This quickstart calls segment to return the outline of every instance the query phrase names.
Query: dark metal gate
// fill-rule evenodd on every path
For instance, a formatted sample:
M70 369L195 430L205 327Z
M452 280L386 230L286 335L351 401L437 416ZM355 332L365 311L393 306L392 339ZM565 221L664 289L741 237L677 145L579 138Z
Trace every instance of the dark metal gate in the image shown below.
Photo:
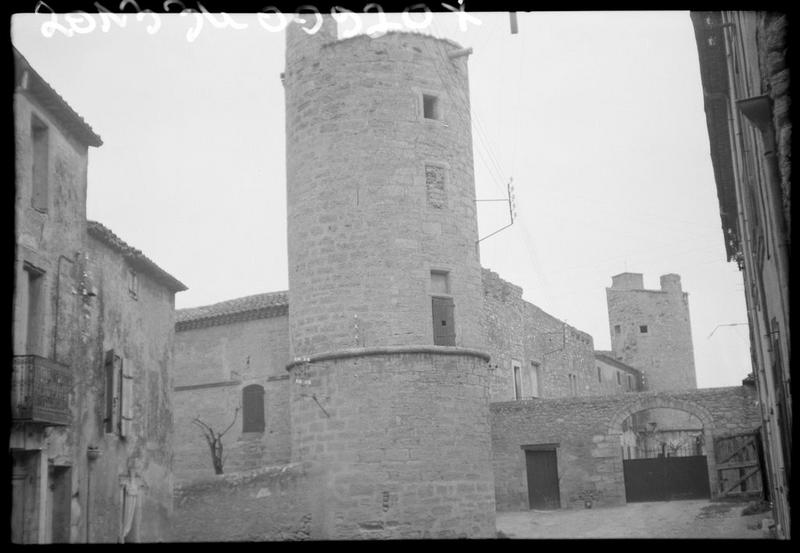
M644 459L631 459L623 460L623 465L626 495L627 502L661 501L691 499L702 499L710 497L710 491L706 456L702 455L680 457L660 457Z

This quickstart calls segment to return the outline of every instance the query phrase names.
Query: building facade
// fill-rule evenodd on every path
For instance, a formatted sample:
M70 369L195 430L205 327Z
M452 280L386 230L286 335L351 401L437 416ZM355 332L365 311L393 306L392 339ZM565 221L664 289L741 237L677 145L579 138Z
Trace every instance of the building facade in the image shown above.
M790 539L790 505L792 413L790 377L789 272L791 225L791 158L790 83L788 16L779 12L696 12L691 15L698 47L699 63L711 155L720 206L721 222L728 260L737 263L743 276L750 334L752 364L762 412L762 436L765 444L771 501L774 506L777 534Z
M688 301L688 293L682 291L680 276L675 274L661 275L661 290L649 290L644 288L643 275L638 273L623 273L612 277L612 286L606 289L612 350L616 359L640 371L643 375L645 389L654 391L692 389L697 389Z
M170 397L174 324L174 294L186 287L100 224L86 220L88 148L102 145L101 140L15 49L15 82L14 101L16 164L15 234L16 238L13 332L12 424L9 444L12 462L12 541L19 543L154 541L166 539L172 504L172 413Z
M209 306L179 310L176 314L175 373L174 386L175 432L175 475L177 480L188 481L213 473L214 468L208 445L196 418L220 433L233 424L223 437L224 472L233 472L286 463L290 461L289 378L286 367L289 362L288 296L285 291L236 299Z

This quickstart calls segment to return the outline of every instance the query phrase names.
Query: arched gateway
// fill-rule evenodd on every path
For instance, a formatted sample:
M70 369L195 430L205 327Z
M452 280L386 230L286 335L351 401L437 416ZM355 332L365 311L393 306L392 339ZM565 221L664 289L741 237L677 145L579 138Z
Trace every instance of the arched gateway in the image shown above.
M623 468L626 502L646 501L663 501L683 499L709 498L716 489L715 450L713 442L714 417L708 409L695 402L678 398L654 395L636 397L622 405L611 418L608 427L608 440L614 442L619 441ZM661 430L661 450L645 450L644 454L634 458L629 454L626 459L622 444L625 423L638 414L652 410L677 410L691 415L702 423L702 434L698 435L697 447L680 449L672 451L665 447L667 436L680 439L681 434L688 433L683 429ZM645 429L638 429L638 439L649 432ZM651 436L656 436L655 423L652 423ZM628 433L636 434L631 428Z

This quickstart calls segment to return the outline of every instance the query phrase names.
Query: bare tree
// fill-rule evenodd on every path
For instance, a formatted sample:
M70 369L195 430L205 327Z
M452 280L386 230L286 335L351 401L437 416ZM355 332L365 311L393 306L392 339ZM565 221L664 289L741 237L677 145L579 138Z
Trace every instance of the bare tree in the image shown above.
M240 407L236 407L233 420L227 428L221 432L215 432L211 426L205 423L198 418L194 418L192 422L200 428L208 444L210 451L215 474L223 474L223 445L222 438L226 432L232 428L235 423Z

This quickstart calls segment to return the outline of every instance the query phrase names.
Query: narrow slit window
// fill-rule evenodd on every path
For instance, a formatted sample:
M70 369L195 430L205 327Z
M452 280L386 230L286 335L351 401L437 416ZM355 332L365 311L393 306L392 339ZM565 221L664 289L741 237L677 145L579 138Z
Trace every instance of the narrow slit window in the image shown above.
M616 335L619 335L621 332L621 326L619 325L615 325L614 327L614 331Z
M602 371L601 367L598 366L597 369L597 374L598 382L602 383Z
M514 390L515 396L515 400L519 400L522 399L521 381L520 368L519 364L515 362L513 366Z
M48 135L48 129L46 125L34 116L31 123L31 133L33 150L32 171L32 187L31 204L33 208L39 211L47 211L48 197L49 142Z
M439 100L436 96L427 94L423 94L423 115L425 119L440 120L439 105Z

